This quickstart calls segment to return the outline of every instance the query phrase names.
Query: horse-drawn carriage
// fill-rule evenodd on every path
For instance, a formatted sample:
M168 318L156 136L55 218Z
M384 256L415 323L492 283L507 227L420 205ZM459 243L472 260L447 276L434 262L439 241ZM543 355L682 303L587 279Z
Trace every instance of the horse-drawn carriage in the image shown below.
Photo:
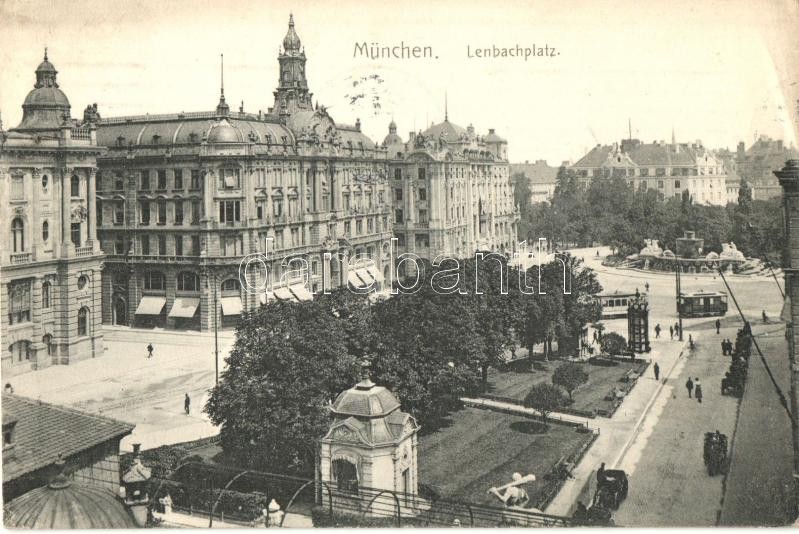
M716 474L724 472L726 467L728 446L727 436L717 431L715 432L709 432L705 433L704 446L704 462L707 468L708 474L713 477Z
M578 503L578 507L573 517L577 522L588 525L603 526L610 526L614 524L612 518L612 511L617 509L628 493L628 479L626 473L622 470L606 470L603 466L597 474L597 488L594 494L590 507L586 508L582 503Z

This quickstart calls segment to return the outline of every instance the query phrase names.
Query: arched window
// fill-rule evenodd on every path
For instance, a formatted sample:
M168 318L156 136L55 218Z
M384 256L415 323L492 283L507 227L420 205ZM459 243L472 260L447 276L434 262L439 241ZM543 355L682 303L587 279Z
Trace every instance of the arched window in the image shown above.
M337 487L339 490L357 492L358 490L358 482L357 469L355 465L346 459L337 459L332 461L333 467L333 477Z
M47 353L50 357L51 356L55 353L55 346L52 341L52 336L49 334L45 334L42 338L42 342L46 345L47 349Z
M44 242L48 241L49 237L49 223L46 219L42 224L42 239Z
M78 313L78 336L84 336L88 335L89 327L89 309L86 307L81 307Z
M71 176L71 197L80 197L80 178L76 175Z
M10 346L10 352L12 353L12 357L17 363L30 360L30 342L26 340L22 340L16 342Z
M236 292L240 291L241 285L238 279L228 279L223 282L221 287L222 291L227 291Z
M50 308L50 290L51 286L50 282L46 281L42 284L42 308Z
M160 272L154 271L156 272L146 272L143 277L144 287L145 290L165 290L165 279L164 275Z
M197 274L190 272L180 272L177 277L177 290L182 291L199 291L199 277Z
M24 224L21 218L17 217L18 218L13 219L11 226L12 236L12 250L16 253L25 251Z

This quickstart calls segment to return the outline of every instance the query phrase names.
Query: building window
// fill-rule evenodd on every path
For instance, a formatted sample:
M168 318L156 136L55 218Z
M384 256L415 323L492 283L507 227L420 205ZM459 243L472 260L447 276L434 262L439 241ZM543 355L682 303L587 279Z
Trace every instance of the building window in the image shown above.
M396 188L395 187L394 192L395 201L402 201L403 199L403 192L402 188Z
M400 168L396 168L394 171L394 178L397 180L401 180L402 178L402 169Z
M114 225L124 225L124 201L115 201L114 206Z
M126 252L125 243L124 239L121 235L115 236L114 247L114 254L125 254Z
M418 212L418 219L419 223L423 224L427 224L428 222L428 213L426 209L419 209Z
M426 169L423 167L419 167L418 170L418 179L421 180L425 180L426 178Z
M640 171L640 176L644 177L649 176L649 169L647 168L641 168Z
M231 223L240 221L240 201L221 201L219 204L219 218L220 222Z
M199 291L199 277L197 274L190 272L180 272L177 277L177 291Z
M400 246L405 246L406 243L404 234L395 234L395 236L394 236L397 240L397 245Z
M87 286L88 282L88 277L85 275L81 275L78 279L77 286L79 290L82 290Z
M162 225L166 224L166 200L158 200L157 205L157 224Z
M13 219L11 226L13 252L17 253L25 251L24 224L21 218L17 217L18 218Z
M73 175L70 182L71 186L71 197L80 197L80 180L77 175Z
M16 342L10 346L10 350L12 354L12 357L15 357L17 363L30 360L30 342L26 340L22 340ZM4 441L6 438L4 432Z
M680 180L675 180L674 183L674 188L679 188L681 187L680 182Z
M88 335L89 329L89 309L85 306L79 309L78 316L78 336L84 336Z
M192 239L192 250L191 252L193 256L199 256L200 254L200 241L199 236L192 236L191 241Z
M199 200L193 200L191 208L191 224L195 225L199 224L200 218L200 209L201 205Z
M103 222L103 204L101 200L96 200L95 212L96 216L96 223L98 227L102 226Z
M395 209L395 213L394 222L398 224L403 224L404 222L404 217L403 210L401 209Z
M349 236L351 232L351 222L349 221L345 221L344 224L344 234L347 236Z
M183 184L183 171L180 169L175 169L174 172L174 188L172 189L179 190L183 190L184 185Z
M183 239L181 235L177 235L174 237L175 243L175 255L178 256L182 256L183 254Z
M258 220L262 220L263 218L263 206L260 204L258 204L256 208L256 216Z
M201 176L199 170L191 170L190 183L190 190L200 190L200 180Z
M50 282L46 281L42 285L42 308L50 308L50 290L51 286Z
M281 198L275 198L273 201L273 215L276 217L281 217L283 212L283 203Z
M150 254L150 249L149 236L145 235L141 236L141 254L146 256Z
M42 224L42 241L47 242L49 238L49 223L46 219Z
M658 189L663 189L664 187L664 181L662 180L658 180Z
M362 219L358 219L357 221L356 219L356 235L360 235L364 232L363 231Z
M117 172L116 174L115 172L115 182L114 187L116 191L120 191L124 190L124 181L123 177L121 173Z
M374 219L370 217L370 218L367 219L367 233L370 234L374 233Z
M29 322L31 317L30 313L31 307L31 280L25 280L23 281L16 281L9 284L8 289L9 294L8 313L9 324L15 324Z
M24 187L23 176L17 175L12 177L11 186L11 200L20 200L24 199Z
M42 175L41 181L42 187L43 190L46 191L49 183L49 177L46 175Z
M52 336L49 334L45 334L42 338L42 342L46 345L48 357L54 355L56 347L52 341Z
M418 190L419 200L422 201L426 201L427 199L426 193L426 189L424 188L419 188Z
M235 279L228 279L223 282L220 289L224 292L230 291L231 292L239 292L241 287L239 280Z
M166 236L164 235L159 235L158 238L158 256L162 256L166 255Z
M150 221L150 202L147 200L141 200L140 203L140 220L142 225L149 225Z
M240 182L239 169L220 169L221 187L223 189L238 189L240 186Z
M165 290L165 277L161 272L153 271L151 272L146 272L144 275L143 280L144 290L158 290L160 291Z
M81 223L71 223L71 241L75 247L81 247Z
M175 211L174 222L175 225L182 225L184 217L184 206L182 200L176 200L174 207Z
M166 190L166 185L167 181L166 176L166 170L158 170L157 173L157 189L160 190Z
M423 248L429 247L429 236L426 234L416 234L415 237L415 243L416 247L425 247Z
M150 180L149 171L142 171L140 177L140 190L150 190Z

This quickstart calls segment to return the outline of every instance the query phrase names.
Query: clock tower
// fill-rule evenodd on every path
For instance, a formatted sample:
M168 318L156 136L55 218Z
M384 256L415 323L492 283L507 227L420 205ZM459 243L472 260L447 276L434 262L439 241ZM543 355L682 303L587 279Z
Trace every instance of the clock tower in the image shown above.
M275 100L272 112L279 115L289 115L300 110L312 110L312 95L309 91L305 72L306 58L299 38L295 30L293 15L290 15L288 31L283 41L282 51L278 56L280 76L277 89L274 93Z

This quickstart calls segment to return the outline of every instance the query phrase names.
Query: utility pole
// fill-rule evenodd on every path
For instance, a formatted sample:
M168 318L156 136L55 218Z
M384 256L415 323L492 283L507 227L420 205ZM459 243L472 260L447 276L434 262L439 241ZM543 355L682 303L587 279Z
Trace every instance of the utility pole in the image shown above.
M217 294L217 289L216 276L214 276L214 286L213 290L214 296L214 330L215 352L215 386L218 386L219 373L218 344L218 317Z

